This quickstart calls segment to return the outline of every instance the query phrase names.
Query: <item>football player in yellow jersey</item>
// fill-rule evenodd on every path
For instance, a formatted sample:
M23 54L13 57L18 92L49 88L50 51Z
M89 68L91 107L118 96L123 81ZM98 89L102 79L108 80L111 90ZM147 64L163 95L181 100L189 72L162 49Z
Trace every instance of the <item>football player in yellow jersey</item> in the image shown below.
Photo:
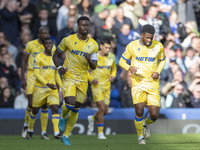
M47 37L49 37L49 32L47 28L45 27L40 27L38 33L38 39L28 42L23 54L22 60L22 64L21 75L22 75L21 80L21 84L22 88L27 89L28 105L25 114L25 120L24 127L22 131L22 137L26 138L28 126L29 113L32 109L32 98L35 85L35 78L33 70L33 65L34 59L38 53L42 52L44 51L44 47L42 43L43 39L44 39ZM46 135L46 130L48 119L48 111L47 104L45 104L42 106L41 119L41 127L42 133L41 138L48 139L49 139ZM27 62L28 64L28 68L27 77L25 77L27 66ZM26 84L26 80L27 78L27 82ZM27 88L26 86L27 83Z
M108 39L104 39L103 41L102 39L100 46L100 50L98 54L97 68L89 73L88 74L89 81L91 82L91 86L93 97L94 102L97 102L98 110L99 111L92 116L88 116L88 121L89 123L88 128L90 133L93 132L94 128L94 121L97 120L98 134L98 139L106 139L103 132L104 124L104 114L105 116L108 112L108 108L110 103L110 90L111 82L113 82L116 76L116 72L115 55L110 52L111 47L111 43Z
M150 131L146 126L156 121L159 115L160 102L159 85L159 76L166 62L165 55L163 48L163 45L159 42L153 40L154 35L155 31L154 27L150 25L144 25L142 29L141 38L137 40L130 42L126 47L125 51L120 59L119 65L123 68L131 73L131 77L132 85L131 91L136 115L134 121L138 136L138 144L145 144L145 139L150 139ZM143 116L145 104L148 106L149 114L145 120ZM131 58L131 65L129 65L125 62Z
M88 85L88 78L87 74L89 67L93 70L97 67L97 59L98 45L96 41L88 36L89 29L90 25L90 21L88 17L82 16L77 20L77 25L78 32L67 37L62 40L54 54L53 59L56 66L61 75L62 75L63 91L65 103L62 107L62 112L59 123L59 127L60 131L64 131L62 138L62 142L66 145L71 145L68 137L72 130L78 118L78 113L81 105L85 99ZM64 52L66 53L66 57L63 66L60 66L60 60L59 56ZM67 116L67 124L65 129L66 120Z
M59 119L60 117L58 109L59 105L59 100L58 87L56 86L56 82L62 89L62 85L60 77L58 71L55 66L53 62L52 55L53 40L49 37L48 37L43 40L45 51L40 53L35 57L34 62L33 68L34 70L34 74L36 78L34 93L33 92L32 110L29 115L29 120L28 125L29 123L28 130L28 134L27 138L30 139L32 138L33 130L34 125L36 117L40 107L48 101L48 103L50 106L52 114L52 120L54 131L54 138L56 139L60 139L61 137L58 126Z

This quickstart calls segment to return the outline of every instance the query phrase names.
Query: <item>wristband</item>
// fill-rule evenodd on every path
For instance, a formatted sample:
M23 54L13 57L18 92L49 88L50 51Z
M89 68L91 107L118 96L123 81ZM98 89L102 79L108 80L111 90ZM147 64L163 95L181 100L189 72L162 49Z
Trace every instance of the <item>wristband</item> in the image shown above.
M60 66L56 69L58 70L64 66Z

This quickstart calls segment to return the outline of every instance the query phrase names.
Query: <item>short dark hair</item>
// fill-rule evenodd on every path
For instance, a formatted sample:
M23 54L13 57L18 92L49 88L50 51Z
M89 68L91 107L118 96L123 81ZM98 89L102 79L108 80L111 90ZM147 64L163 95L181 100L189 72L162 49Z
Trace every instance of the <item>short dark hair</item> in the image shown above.
M106 39L102 39L100 44L102 44L102 45L106 43L107 44L111 44L111 43L110 39L104 38Z
M43 45L45 41L50 40L53 42L53 39L50 37L46 37L43 41Z
M152 25L148 24L146 25L144 25L142 29L142 33L146 33L153 34L155 33L155 29Z
M78 18L77 22L78 26L81 20L86 20L90 22L90 19L86 16L82 16Z

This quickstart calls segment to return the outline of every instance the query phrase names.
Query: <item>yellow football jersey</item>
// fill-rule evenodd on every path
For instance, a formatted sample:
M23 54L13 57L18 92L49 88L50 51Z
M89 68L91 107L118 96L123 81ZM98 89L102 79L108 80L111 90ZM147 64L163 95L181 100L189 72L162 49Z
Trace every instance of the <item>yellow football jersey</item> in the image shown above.
M109 51L108 56L101 56L98 52L98 55L97 68L91 72L92 79L97 79L99 81L98 84L101 88L106 89L110 88L110 76L114 76L115 78L116 74L116 70L117 72L115 61L115 55L110 52Z
M141 44L140 40L135 40L128 44L126 48L124 53L122 55L121 59L123 59L126 61L130 59L131 59L131 66L139 68L136 73L136 74L131 76L132 81L132 85L138 85L145 84L145 86L149 86L148 85L153 88L158 88L159 86L159 79L154 82L154 81L151 76L153 72L157 72L161 73L158 70L159 61L166 61L165 59L165 55L164 51L163 46L160 42L156 41L153 40L150 46L148 46L148 47ZM149 81L149 85L148 83Z
M93 39L89 37L85 40L80 40L77 34L74 34L67 37L62 40L58 47L58 50L63 53L64 52L66 52L66 57L64 62L63 67L66 67L68 70L64 76L64 78L67 78L76 80L84 82L87 82L88 80L87 73L89 66L89 64L86 58L85 57L85 53L90 53L88 54L97 53L98 51L98 46L97 42Z
M34 39L36 40L33 40L27 43L26 47L24 51L24 53L28 54L29 55L28 64L28 69L33 69L34 58L38 55L37 54L44 51L44 47L42 43L41 45L38 41L38 39ZM52 53L54 53L56 49L55 44L52 49Z
M39 69L39 79L36 74L35 77L36 75L36 81L35 85L39 87L47 87L46 84L49 83L54 84L55 86L56 82L56 78L58 74L59 77L58 72L53 61L52 56L48 56L43 52L42 52L40 53L35 57L34 62L34 72L35 74L35 69Z

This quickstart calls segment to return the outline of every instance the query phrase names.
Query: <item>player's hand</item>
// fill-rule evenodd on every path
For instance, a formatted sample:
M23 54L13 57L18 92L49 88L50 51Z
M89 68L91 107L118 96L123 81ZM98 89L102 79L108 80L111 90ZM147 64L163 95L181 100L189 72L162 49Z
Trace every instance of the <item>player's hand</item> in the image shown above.
M58 70L61 75L64 75L67 71L68 69L64 67L60 67L62 68L58 68L60 69Z
M92 82L94 85L97 85L99 81L95 79L93 79Z
M26 80L25 79L21 79L21 86L25 91L26 85L27 87Z
M110 82L112 83L115 79L115 77L114 76L110 76Z
M47 83L46 85L50 88L54 90L57 89L57 86L53 84Z
M91 56L91 54L87 53L85 53L85 58L88 60L90 60Z
M131 66L130 65L129 70L131 73L131 74L135 74L139 68Z
M154 80L157 80L159 77L159 73L157 72L153 72L151 76Z

